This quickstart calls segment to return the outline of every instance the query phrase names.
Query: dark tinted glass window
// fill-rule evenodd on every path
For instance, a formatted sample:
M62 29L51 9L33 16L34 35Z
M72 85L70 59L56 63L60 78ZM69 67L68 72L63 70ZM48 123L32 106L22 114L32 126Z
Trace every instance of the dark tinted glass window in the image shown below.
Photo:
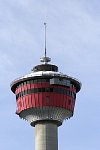
M40 79L39 78L37 82L40 83L43 81Z
M46 79L41 79L41 82L46 82Z
M45 92L45 88L42 88L42 92Z
M45 79L47 83L48 81L49 83L50 79Z
M18 87L19 87L20 89L21 85L20 83Z
M25 93L25 96L27 94L27 90L23 92Z
M27 94L30 94L31 92L31 90L29 88L27 91Z
M38 89L34 89L34 93L37 93L38 91Z
M50 92L50 88L45 88L45 92Z
M34 89L31 89L31 93L34 93Z
M23 83L21 83L20 86L23 86Z
M66 94L66 89L64 89L64 94Z
M53 88L50 88L50 92L53 92Z
M56 88L53 88L53 92L56 92Z
M37 82L37 78L35 81L34 79L34 84L38 83Z
M24 85L26 85L26 81L25 80Z
M21 92L21 98L23 96L23 92Z
M62 93L62 89L56 88L56 92L58 93Z
M30 84L30 81L27 81L27 84Z
M33 80L30 80L30 84L33 84Z
M42 92L42 88L38 88L38 92Z
M69 91L67 89L66 94L69 95Z

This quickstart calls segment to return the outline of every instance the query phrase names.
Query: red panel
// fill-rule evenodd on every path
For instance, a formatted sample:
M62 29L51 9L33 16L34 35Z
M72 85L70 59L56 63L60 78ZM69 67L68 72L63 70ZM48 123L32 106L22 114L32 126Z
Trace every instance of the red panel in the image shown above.
M63 97L64 101L64 108L66 108L66 97L65 93Z
M35 101L34 94L32 94L32 107L35 107Z
M66 94L62 94L62 105L64 109L65 107L65 102L66 102L64 98L64 95Z
M67 102L67 97L64 93L64 108L66 108Z
M54 106L57 107L57 101L58 103L56 93L54 93Z
M24 110L23 102L23 98L21 97L20 101L22 106L21 107L21 111Z
M63 94L60 94L61 102L61 106L59 107L63 107L63 98L64 100L63 96L64 98Z
M75 103L75 101L72 97L72 111L74 111Z
M74 92L76 92L76 88L73 87L72 90Z
M34 94L35 103L35 107L38 107L39 105L38 98L38 94Z
M43 94L43 106L46 106L46 99L47 93L45 91Z
M71 97L69 97L68 102L68 106L69 110L72 110L72 102Z
M19 88L17 89L19 89L18 93L22 91L27 90L31 88L31 85L29 84L25 84L27 85L24 85Z
M34 88L38 88L38 85L36 84L34 84Z
M35 84L31 84L30 88L42 88L45 87L43 88L48 87L52 87L48 84L50 83L39 83Z
M56 106L57 108L59 106L59 102L58 95L56 92L55 94Z
M31 87L31 85L29 84L27 84L27 88L30 89Z
M43 104L42 101L42 93L39 93L39 105L41 108Z
M57 93L55 93L55 95L56 107L60 106L59 105L59 99L57 98L59 98Z
M49 97L49 92L45 92L45 105L48 106L49 106L49 101L50 95Z
M35 88L41 88L44 87L40 85L42 84L35 84Z
M17 112L19 112L19 101L17 101L17 109L18 107Z
M66 95L66 109L68 109L68 95Z
M69 90L72 91L73 91L73 87L70 87Z
M51 93L51 98L50 103L52 107L54 104L54 95L55 94Z
M70 96L66 96L66 109L68 109L68 97Z
M21 91L24 91L24 86L22 86Z
M16 96L18 93L18 87L15 92Z
M57 105L58 107L62 107L62 98L61 94L56 94L57 98Z
M26 92L27 89L27 85L24 85L23 88Z
M18 102L18 112L21 112L22 102L21 104L21 99L19 99Z
M70 96L70 109L72 112L72 98Z
M18 89L18 94L20 91L18 87Z
M46 105L49 106L50 106L50 98L51 100L50 95L51 93L49 91L46 96Z
M34 87L34 84L31 84L31 89L35 88Z
M18 87L17 92L17 94L20 92Z
M50 93L50 97L49 106L53 106L54 101L53 94L54 93Z
M49 106L53 106L53 100L52 95L54 94L50 93L47 93L46 96L46 105Z
M19 98L18 105L18 111L19 113L21 108L20 105L20 100Z
M53 95L53 106L57 107L57 103L56 94L55 92Z
M26 106L26 98L27 97L23 96L23 101L24 109L28 108Z
M42 106L45 106L45 93L42 93Z
M64 108L66 109L66 100L65 98L63 104L64 102L63 107Z
M29 96L28 94L29 102L29 108L33 107L32 106L32 101L30 100L32 100L31 96L32 98L31 93Z
M26 104L26 108L29 108L29 102L27 94L25 97Z
M25 110L26 108L26 100L24 95L23 100L23 106Z
M22 87L18 88L19 90L19 94L21 92L21 88Z
M71 105L70 98L69 96L68 101L68 109L71 110L70 105Z
M67 95L65 95L64 99L65 103L65 107L64 107L66 110L67 106Z
M49 106L52 106L52 93L50 93L49 96Z
M59 94L55 94L56 104L57 107L61 106L60 105L60 99Z
M63 96L63 101L62 99L63 105L62 104L63 108L66 108L66 102L64 94Z
M75 104L72 96L72 111L74 111L74 106Z

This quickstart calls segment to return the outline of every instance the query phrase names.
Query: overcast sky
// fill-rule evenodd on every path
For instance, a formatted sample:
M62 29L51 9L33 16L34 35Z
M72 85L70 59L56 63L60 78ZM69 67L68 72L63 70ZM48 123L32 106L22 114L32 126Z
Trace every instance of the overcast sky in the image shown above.
M30 72L33 66L39 64L39 58L44 55L44 26L43 24L46 20L47 24L47 55L52 58L52 63L59 66L59 71L77 78L82 82L82 87L81 91L77 94L77 98L75 110L74 117L69 120L64 122L62 126L59 129L59 150L98 150L100 147L100 0L0 0L0 97L1 95L0 102L0 149L5 150L22 150L20 149L29 150L34 150L34 129L27 122L22 120L15 114L16 108L16 103L15 96L10 90L10 84L14 79L24 75Z

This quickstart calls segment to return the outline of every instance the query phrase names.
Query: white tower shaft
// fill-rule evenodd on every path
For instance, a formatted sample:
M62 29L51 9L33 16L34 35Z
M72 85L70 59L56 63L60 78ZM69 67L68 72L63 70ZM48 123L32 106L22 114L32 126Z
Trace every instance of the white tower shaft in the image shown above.
M42 122L35 125L35 150L58 150L58 126L55 124L51 122L47 123L48 122Z

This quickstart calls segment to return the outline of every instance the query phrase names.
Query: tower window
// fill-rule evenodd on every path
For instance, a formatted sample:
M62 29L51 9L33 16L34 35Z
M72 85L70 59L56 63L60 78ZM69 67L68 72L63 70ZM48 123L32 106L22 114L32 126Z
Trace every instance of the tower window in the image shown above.
M34 84L38 83L37 82L37 78L35 81L34 79Z
M45 88L45 92L50 92L50 88Z

